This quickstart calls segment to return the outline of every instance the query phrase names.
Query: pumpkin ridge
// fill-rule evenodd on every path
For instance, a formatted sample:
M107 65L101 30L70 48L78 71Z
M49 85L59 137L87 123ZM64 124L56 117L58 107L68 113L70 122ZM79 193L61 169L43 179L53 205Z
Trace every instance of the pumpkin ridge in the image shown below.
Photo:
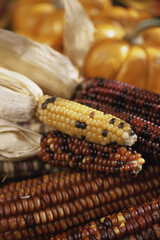
M118 76L120 71L122 67L125 63L129 57L131 49L132 46L129 44L129 48L127 56L125 60L121 63L119 68L117 72L116 72L114 77L112 78L116 80L117 80L117 76ZM118 81L123 82L121 80ZM125 40L124 39L124 41L125 41Z

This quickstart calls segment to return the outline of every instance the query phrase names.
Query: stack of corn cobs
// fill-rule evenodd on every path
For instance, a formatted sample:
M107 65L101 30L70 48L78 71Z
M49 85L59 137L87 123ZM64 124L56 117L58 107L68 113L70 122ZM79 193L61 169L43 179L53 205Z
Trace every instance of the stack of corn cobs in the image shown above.
M80 239L89 240L142 240L160 239L160 167L159 163L160 157L160 95L122 83L111 80L87 78L77 88L73 101L65 100L57 97L41 96L38 103L37 114L40 120L56 129L44 134L41 140L39 155L44 163L48 163L53 166L65 168L68 170L59 173L44 175L40 177L8 184L0 189L0 240L18 240L22 239L29 240L76 240ZM146 160L146 164L141 168Z

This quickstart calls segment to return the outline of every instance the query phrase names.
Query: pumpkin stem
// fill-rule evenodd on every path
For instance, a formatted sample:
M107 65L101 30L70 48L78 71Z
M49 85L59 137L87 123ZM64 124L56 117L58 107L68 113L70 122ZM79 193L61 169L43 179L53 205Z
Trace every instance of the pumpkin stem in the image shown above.
M160 19L152 18L154 19L151 19L145 20L140 23L137 25L136 26L132 31L133 32L128 33L125 37L125 40L132 44L134 44L136 42L136 38L138 37L140 33L144 31L146 29L154 27L159 27L160 25Z

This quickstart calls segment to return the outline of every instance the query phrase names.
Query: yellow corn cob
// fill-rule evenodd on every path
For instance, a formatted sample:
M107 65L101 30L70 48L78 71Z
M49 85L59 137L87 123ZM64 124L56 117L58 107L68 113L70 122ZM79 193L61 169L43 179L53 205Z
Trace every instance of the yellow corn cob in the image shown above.
M122 120L109 114L105 114L102 112L80 104L78 103L67 100L57 97L52 97L45 95L41 97L40 96L38 104L37 115L41 121L66 134L90 141L95 143L104 145L108 144L113 143L130 146L134 144L137 139L137 137L131 128L129 124Z

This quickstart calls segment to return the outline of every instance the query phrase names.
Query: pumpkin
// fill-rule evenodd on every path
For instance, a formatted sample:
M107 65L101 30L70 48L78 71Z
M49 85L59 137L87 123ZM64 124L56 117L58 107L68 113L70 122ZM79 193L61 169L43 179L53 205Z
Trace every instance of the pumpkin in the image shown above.
M95 40L98 41L105 38L113 38L120 39L125 36L126 32L133 28L134 26L143 20L146 19L150 18L150 16L147 12L134 9L130 8L126 8L117 6L118 7L113 7L108 11L102 11L99 15L95 16L92 20L96 29Z
M15 8L13 20L13 28L15 32L21 35L28 37L32 39L49 45L57 50L61 50L63 43L63 39L64 19L64 11L61 9L57 9L55 5L54 6L51 0L28 0L30 1L22 0L18 0Z
M111 0L79 0L79 1L85 9L87 13L90 17L91 18L93 18L98 15L103 11L107 11L111 6L112 8L112 5Z
M63 44L64 19L64 9L57 9L52 0L17 0L15 7L13 21L13 28L15 32L21 35L28 37L32 39L49 45L57 50L62 50ZM103 10L111 6L110 0L79 0L85 8L89 15L92 17L98 14Z
M137 34L130 34L130 37L117 40L115 39L105 39L98 42L94 44L89 51L84 64L84 71L85 75L93 77L97 77L110 78L131 84L141 88L147 89L155 92L160 93L160 49L149 42L145 41L145 36L138 41L140 39L136 36L143 30L145 23L143 22L140 26ZM150 20L146 20L146 24L153 26ZM152 20L153 21L160 25L159 20Z

